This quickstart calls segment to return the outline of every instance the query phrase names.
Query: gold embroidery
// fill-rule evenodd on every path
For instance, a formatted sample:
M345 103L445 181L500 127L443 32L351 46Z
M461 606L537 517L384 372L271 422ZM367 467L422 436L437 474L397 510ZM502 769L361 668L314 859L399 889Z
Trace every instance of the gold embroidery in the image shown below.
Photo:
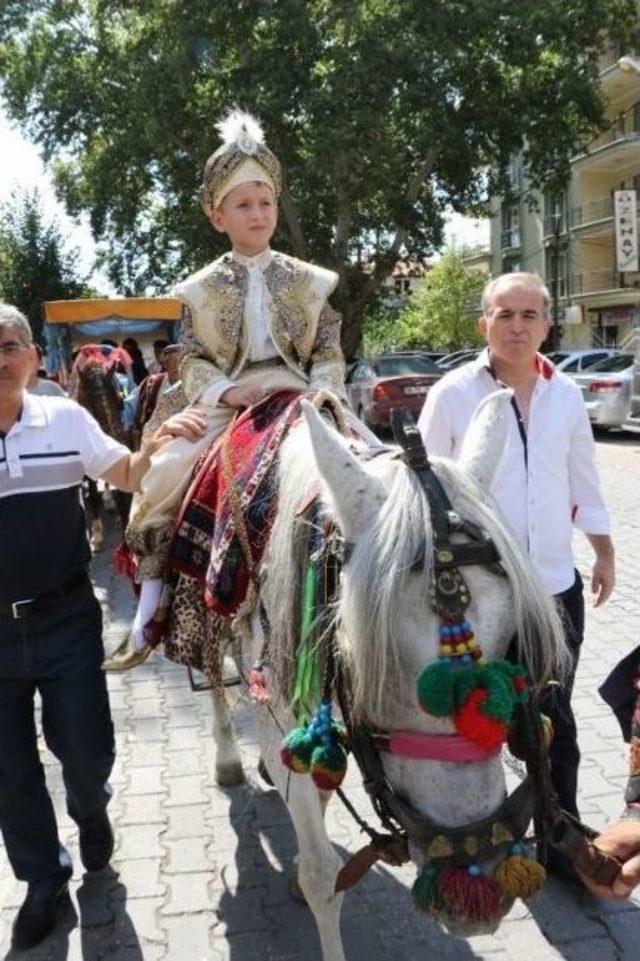
M303 262L291 259L286 260L275 253L264 272L264 278L272 300L273 308L272 326L276 342L291 344L299 359L305 364L309 361L315 336L315 327L312 314L309 309L317 298L313 288L313 273Z

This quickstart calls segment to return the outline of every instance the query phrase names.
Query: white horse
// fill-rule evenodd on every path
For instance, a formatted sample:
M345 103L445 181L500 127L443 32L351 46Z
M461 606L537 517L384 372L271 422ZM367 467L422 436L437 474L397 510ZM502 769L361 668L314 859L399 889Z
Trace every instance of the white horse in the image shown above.
M416 679L427 663L438 658L439 621L430 604L429 587L433 572L431 520L427 498L414 472L391 450L365 463L310 405L304 404L306 421L292 431L281 449L279 508L261 575L261 594L272 633L267 685L271 696L270 707L256 706L262 757L290 812L299 844L298 881L318 926L324 961L344 961L339 919L343 895L334 893L336 877L342 865L324 826L324 800L308 774L289 774L279 759L282 734L295 724L281 687L283 677L290 677L297 627L291 617L296 592L301 590L295 560L294 527L297 509L315 483L320 485L321 497L352 550L343 570L335 613L338 653L350 675L354 711L369 724L388 730L449 733L455 731L451 719L431 717L420 708L416 695ZM459 464L436 460L433 466L457 514L481 527L498 549L507 578L483 566L464 567L464 576L472 597L467 613L488 660L502 658L513 635L518 635L521 657L539 681L561 673L567 657L557 612L486 494L503 447L509 396L506 390L489 398L478 413ZM492 815L505 799L506 785L500 757L466 764L383 756L384 769L394 789L416 809L444 826L459 827ZM242 778L241 764L223 694L214 694L218 779L227 784ZM245 673L259 656L264 642L259 617L254 612L241 629L240 657ZM457 920L443 914L439 919L452 930L461 930ZM411 845L411 857L420 869L425 855ZM478 924L465 926L467 935L488 927ZM425 564L418 571L413 561L423 551Z

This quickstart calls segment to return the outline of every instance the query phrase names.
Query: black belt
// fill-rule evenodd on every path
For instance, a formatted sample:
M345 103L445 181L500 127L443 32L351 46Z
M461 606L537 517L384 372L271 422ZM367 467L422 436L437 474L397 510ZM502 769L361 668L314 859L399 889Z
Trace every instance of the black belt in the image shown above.
M61 586L54 590L30 599L25 599L7 603L0 603L0 614L7 614L17 620L22 619L47 608L90 581L86 570L76 574Z

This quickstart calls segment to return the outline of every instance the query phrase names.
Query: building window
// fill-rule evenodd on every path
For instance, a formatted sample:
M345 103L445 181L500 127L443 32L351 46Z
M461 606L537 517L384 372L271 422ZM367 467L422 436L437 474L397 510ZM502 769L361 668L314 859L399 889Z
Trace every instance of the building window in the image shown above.
M567 251L564 249L559 249L556 254L555 246L551 246L546 248L545 261L545 279L553 299L555 293L558 299L567 297L569 293L568 270L568 264ZM557 292L554 291L554 282L555 276L554 257L557 256Z
M544 201L544 235L547 236L566 232L567 228L567 211L566 194L545 194Z
M502 207L501 218L501 245L502 249L520 247L520 226L519 221L520 217L519 206L515 205L508 205L504 204Z

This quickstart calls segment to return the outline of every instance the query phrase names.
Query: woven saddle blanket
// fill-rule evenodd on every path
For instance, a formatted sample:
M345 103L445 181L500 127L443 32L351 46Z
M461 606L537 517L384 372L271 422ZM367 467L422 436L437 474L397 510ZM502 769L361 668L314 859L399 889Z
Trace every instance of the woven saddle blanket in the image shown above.
M169 554L169 569L195 579L201 587L206 605L215 614L230 618L238 611L247 594L251 576L242 541L248 542L253 569L257 570L267 544L278 504L277 477L278 451L289 431L300 419L302 394L288 390L273 394L238 417L230 430L199 461L177 522ZM237 530L238 508L242 519ZM235 500L236 515L232 509L232 496ZM226 466L222 445L226 445Z

